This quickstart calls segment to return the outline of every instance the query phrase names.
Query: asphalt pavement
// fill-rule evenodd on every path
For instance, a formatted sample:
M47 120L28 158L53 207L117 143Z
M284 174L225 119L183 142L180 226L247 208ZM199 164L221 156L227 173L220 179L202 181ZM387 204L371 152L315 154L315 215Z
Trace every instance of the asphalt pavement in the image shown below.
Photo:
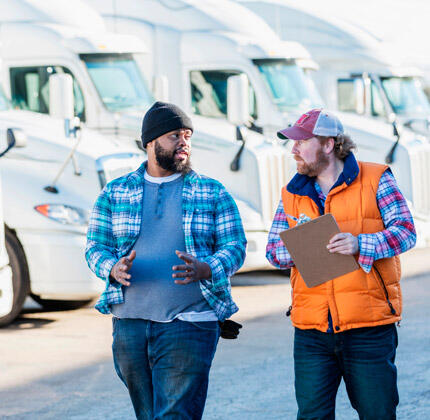
M23 314L10 327L0 330L0 419L44 420L53 419L90 420L113 420L134 419L133 413L126 390L115 374L111 358L111 317L99 315L94 309L86 308L75 311L45 312L29 301ZM289 304L290 290L287 277L268 272L236 276L233 295L242 310L234 317L244 325L238 341L221 340L211 371L209 393L204 416L204 420L249 420L294 419L296 414L292 357L293 328L284 314ZM399 332L398 365L400 400L398 419L430 420L430 317L430 275L425 274L402 280L404 300L404 313ZM356 413L350 408L344 387L342 384L337 399L337 420L358 419Z

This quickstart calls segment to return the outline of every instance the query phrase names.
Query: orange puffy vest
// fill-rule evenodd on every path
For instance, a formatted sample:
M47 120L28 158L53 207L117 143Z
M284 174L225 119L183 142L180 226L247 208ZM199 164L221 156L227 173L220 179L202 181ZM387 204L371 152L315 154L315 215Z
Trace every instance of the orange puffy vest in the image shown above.
M366 274L362 268L312 288L307 287L297 269L293 267L291 271L292 299L291 317L293 325L301 329L315 329L326 332L328 328L328 309L331 314L335 333L354 328L375 326L392 323L401 320L402 303L400 285L400 259L396 256L375 261L370 272ZM327 196L324 212L333 214L342 232L348 232L356 236L362 233L374 233L384 229L376 198L376 194L381 176L388 166L370 163L358 162L359 172L357 177L349 186L345 183L331 190ZM310 197L289 193L285 187L282 191L282 197L285 213L297 217L302 213L313 219L320 216L318 206ZM290 228L296 223L289 219Z

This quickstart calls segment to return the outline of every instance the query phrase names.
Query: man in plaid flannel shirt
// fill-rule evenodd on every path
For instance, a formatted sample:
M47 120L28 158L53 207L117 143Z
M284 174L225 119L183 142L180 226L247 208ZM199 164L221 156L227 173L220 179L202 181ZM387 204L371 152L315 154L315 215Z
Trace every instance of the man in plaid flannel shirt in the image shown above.
M286 314L294 316L293 322L295 326L294 350L296 399L298 404L298 419L335 419L335 400L338 387L343 377L353 407L358 411L360 419L375 420L395 419L398 396L394 361L397 344L397 334L394 321L400 319L401 299L397 294L396 309L388 292L384 298L379 291L364 290L356 279L366 280L375 262L390 265L393 257L413 247L417 239L412 216L390 170L379 166L380 177L374 192L365 192L356 188L361 197L354 195L343 195L356 198L356 202L342 202L344 207L336 210L350 223L357 216L345 217L348 211L353 215L362 213L369 204L364 197L374 194L384 229L373 233L361 233L356 235L346 232L339 233L332 238L327 246L329 251L349 255L355 255L362 271L355 272L338 279L335 285L307 289L302 279L298 280L295 271L293 288L294 302ZM359 165L351 151L355 146L349 137L343 134L342 124L337 117L322 110L311 110L300 117L294 125L277 133L280 138L294 140L292 152L297 163L297 173L288 185L278 208L269 234L266 255L271 264L280 269L294 268L294 263L278 234L290 227L289 218L298 223L309 221L309 215L301 214L304 200L321 215L325 213L327 197L331 191L347 191L359 175ZM285 213L286 200L296 200L299 214L294 215ZM389 281L388 291L399 291L393 279L384 279ZM336 322L328 307L333 304L337 305ZM354 205L362 206L361 211L355 212ZM352 308L358 308L352 319ZM364 306L356 307L358 299ZM341 301L347 303L340 309ZM359 225L364 221L356 220Z
M111 182L105 187L96 202L90 220L87 237L86 258L91 270L107 284L95 307L104 314L113 313L113 352L116 371L128 389L138 419L169 418L200 419L202 415L207 393L209 371L220 334L220 325L238 309L231 297L230 277L242 266L245 256L246 241L238 210L232 198L218 181L196 174L190 167L191 138L193 130L192 122L185 113L173 104L156 102L145 115L142 126L142 141L149 158L138 170Z

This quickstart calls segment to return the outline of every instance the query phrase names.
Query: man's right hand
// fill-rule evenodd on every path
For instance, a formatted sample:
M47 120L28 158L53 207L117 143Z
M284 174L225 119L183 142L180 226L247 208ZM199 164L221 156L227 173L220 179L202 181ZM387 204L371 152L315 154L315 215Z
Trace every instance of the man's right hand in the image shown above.
M122 257L111 269L110 276L114 278L117 282L125 286L129 286L130 284L129 280L132 276L127 272L131 269L133 261L136 256L136 251L132 250L130 254L126 257Z

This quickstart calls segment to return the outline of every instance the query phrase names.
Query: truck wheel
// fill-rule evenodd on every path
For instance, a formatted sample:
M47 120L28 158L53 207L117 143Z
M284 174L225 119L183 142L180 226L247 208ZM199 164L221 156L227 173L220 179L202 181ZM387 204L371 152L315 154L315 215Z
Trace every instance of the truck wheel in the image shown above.
M32 298L45 309L51 311L72 310L80 308L85 306L92 302L92 299L86 300L79 300L75 301L69 300L58 300L44 299L36 295L31 294Z
M0 327L11 323L18 315L20 313L25 300L30 290L30 286L29 273L26 258L22 247L16 236L12 232L5 228L6 249L9 257L9 262L12 272L12 279L13 301L10 312L0 317Z

